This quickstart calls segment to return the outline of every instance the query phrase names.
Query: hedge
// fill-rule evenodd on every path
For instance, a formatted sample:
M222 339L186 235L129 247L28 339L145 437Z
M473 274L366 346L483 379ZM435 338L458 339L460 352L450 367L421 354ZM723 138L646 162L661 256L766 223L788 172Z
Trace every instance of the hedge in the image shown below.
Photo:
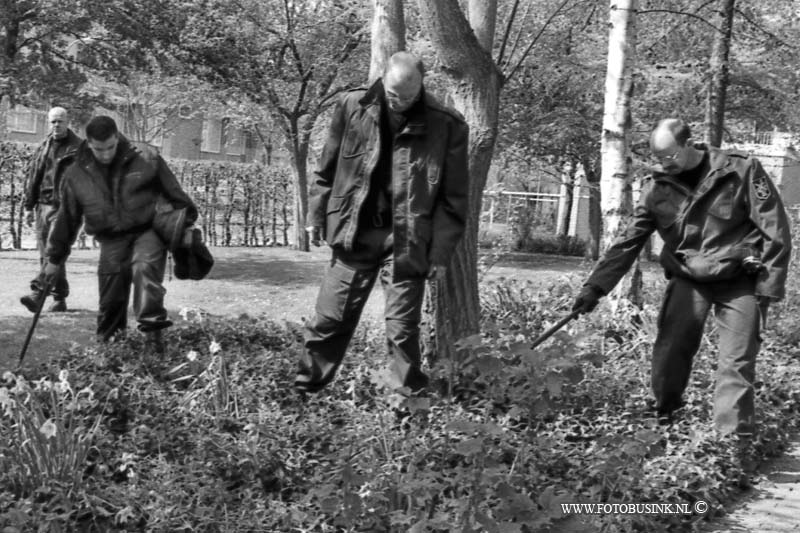
M284 166L263 164L258 162L248 163L167 159L167 163L197 205L200 213L198 224L202 226L208 243L214 246L249 246L288 245L292 213L292 183L290 170ZM22 201L25 176L35 146L13 142L0 142L0 248L20 248L34 239L33 231L25 226Z

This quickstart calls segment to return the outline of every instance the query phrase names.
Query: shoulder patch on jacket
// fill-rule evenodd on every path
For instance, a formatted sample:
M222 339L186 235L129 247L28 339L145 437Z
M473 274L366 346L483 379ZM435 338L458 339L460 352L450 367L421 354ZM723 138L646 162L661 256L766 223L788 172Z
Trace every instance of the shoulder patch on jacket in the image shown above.
M767 181L768 179L765 175L761 174L755 177L753 181L753 186L756 198L761 201L767 200L771 196L772 192Z

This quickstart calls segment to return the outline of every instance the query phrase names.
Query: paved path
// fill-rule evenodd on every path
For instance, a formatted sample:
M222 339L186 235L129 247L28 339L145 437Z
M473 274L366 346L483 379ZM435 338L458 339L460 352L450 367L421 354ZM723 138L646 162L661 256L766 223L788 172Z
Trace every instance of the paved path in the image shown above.
M714 523L707 531L711 533L800 533L800 440L796 440L783 456L764 466L761 479L757 485L745 495L740 502L732 506L729 515Z

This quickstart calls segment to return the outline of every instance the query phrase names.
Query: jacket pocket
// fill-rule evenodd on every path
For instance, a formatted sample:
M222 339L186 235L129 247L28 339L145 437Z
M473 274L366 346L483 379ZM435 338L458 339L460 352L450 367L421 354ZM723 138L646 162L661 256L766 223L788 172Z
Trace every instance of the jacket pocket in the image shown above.
M715 217L723 219L730 219L733 212L733 198L734 194L733 185L725 185L713 199L709 207L708 212Z
M659 226L663 228L667 228L673 225L677 221L679 208L669 200L665 199L656 202L653 208L653 213Z
M350 125L345 132L340 151L341 157L347 159L362 156L365 152L365 141L361 133L360 128L353 127L353 125Z
M331 246L344 244L342 236L345 228L349 222L350 218L350 203L352 195L346 196L331 196L328 202L326 210L326 217L325 240Z

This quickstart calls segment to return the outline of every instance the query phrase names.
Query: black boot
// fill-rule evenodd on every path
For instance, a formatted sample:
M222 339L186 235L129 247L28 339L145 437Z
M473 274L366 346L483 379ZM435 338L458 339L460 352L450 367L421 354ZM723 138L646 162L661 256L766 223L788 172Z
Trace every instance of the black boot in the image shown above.
M31 294L21 297L20 301L31 313L35 313L37 310L40 297L41 293L37 291L33 291Z

